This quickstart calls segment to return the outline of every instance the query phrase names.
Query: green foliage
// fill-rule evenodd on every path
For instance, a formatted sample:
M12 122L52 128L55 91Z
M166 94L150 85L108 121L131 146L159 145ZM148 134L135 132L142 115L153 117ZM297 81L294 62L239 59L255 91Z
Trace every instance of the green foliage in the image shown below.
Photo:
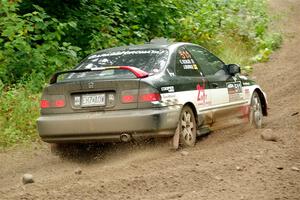
M252 63L253 62L264 62L268 61L271 54L273 50L279 48L280 45L282 41L282 38L280 34L276 33L271 33L273 34L267 33L267 34L262 37L264 38L260 38L259 41L259 46L257 55L251 58Z
M33 141L37 138L36 127L35 121L39 114L39 103L40 93L34 93L29 89L37 90L37 88L32 88L36 84L34 80L27 82L24 84L18 84L10 88L5 91L1 90L0 103L0 146L10 146L16 143Z
M15 83L22 78L31 74L34 72L43 73L47 76L58 70L74 65L77 61L77 52L81 48L73 46L69 43L63 42L62 39L67 29L74 26L74 22L64 23L59 22L58 20L47 15L41 7L35 6L36 11L22 15L17 15L17 3L2 1L0 5L0 78L2 82L8 84Z
M280 35L268 32L269 17L266 13L266 0L200 0L194 1L172 0L150 1L142 0L138 1L134 0L125 1L117 0L104 1L98 0L78 0L70 2L66 0L44 1L35 0L11 1L2 0L0 8L0 79L7 84L16 83L20 78L33 72L43 73L48 77L55 71L71 67L80 59L91 53L101 49L123 45L142 43L157 37L173 38L178 41L194 42L215 50L215 53L220 54L224 46L224 41L217 38L236 38L247 45L250 50L259 54L248 62L261 61L260 57L269 56L261 51L267 49L271 51L279 46L281 40Z
M267 61L272 51L279 47L282 39L280 34L269 31L270 18L267 14L266 0L155 0L151 1L141 0L104 0L17 0L13 1L1 0L0 5L0 146L7 146L24 141L31 141L37 138L35 121L39 114L38 107L38 102L41 90L50 76L56 71L71 68L81 59L91 53L101 49L124 45L143 43L157 37L163 37L178 41L185 41L200 44L212 50L228 63L240 63L246 74L252 71L251 63Z
M55 12L57 6L53 6L53 1L33 1L43 7L55 17L61 21L74 21L78 24L73 30L69 29L65 38L65 40L83 49L80 55L83 57L100 49L108 48L114 46L133 44L149 41L153 38L156 37L170 36L175 30L176 19L180 17L181 15L173 0L161 0L149 1L143 0L135 1L137 0L122 1L124 0L106 1L97 0L95 1L78 1L75 8L73 2L61 1L59 4L59 8L64 15ZM31 4L33 2L29 0L27 4ZM73 9L70 9L70 5L73 5Z

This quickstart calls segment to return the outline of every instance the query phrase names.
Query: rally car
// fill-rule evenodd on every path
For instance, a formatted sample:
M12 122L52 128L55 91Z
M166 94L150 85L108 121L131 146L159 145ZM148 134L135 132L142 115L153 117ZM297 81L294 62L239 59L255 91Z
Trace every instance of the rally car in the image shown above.
M54 144L65 143L108 142L128 141L140 138L175 137L177 131L180 145L187 147L195 145L196 137L221 124L226 124L233 120L239 119L249 122L259 129L262 125L262 118L267 115L267 101L265 93L254 81L240 74L240 67L235 64L227 64L205 48L195 44L180 43L152 43L112 48L99 51L87 57L72 70L59 72L53 75L49 85L45 88L40 102L41 114L37 121L38 132L43 141Z

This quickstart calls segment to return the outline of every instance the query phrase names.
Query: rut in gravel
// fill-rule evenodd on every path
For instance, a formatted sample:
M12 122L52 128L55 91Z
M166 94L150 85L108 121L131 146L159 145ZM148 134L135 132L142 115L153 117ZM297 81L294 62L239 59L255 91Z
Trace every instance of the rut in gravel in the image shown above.
M50 154L48 148L43 145L34 144L37 148L27 149L18 149L0 154L0 199L193 199L300 199L300 172L296 170L300 168L300 40L300 14L300 1L294 0L284 1L274 0L269 2L272 12L282 13L284 20L282 24L273 27L281 27L284 31L285 39L281 49L272 55L270 62L256 65L253 76L266 92L268 96L270 108L268 117L264 119L263 129L258 130L242 125L214 132L208 136L201 139L194 148L174 152L170 151L166 146L158 146L148 145L134 146L125 144L107 147L94 159L64 161ZM271 132L278 138L277 142L261 140L260 134L265 131ZM26 173L32 173L35 183L23 185L20 177Z

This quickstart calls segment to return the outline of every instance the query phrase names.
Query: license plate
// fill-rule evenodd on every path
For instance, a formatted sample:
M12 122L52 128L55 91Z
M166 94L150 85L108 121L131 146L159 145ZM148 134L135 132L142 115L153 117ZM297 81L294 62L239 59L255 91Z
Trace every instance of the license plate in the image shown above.
M82 100L81 105L82 107L99 106L104 106L105 104L105 94L85 94L83 95L82 96Z

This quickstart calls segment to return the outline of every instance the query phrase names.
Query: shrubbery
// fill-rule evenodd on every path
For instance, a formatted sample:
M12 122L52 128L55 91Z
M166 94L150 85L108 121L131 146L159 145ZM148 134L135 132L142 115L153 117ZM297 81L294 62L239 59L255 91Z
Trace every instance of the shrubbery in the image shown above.
M21 142L30 141L37 137L36 132L36 127L35 120L39 114L39 101L40 95L37 93L32 93L27 87L29 83L24 84L26 85L19 84L15 85L11 88L3 93L0 98L2 118L0 118L4 127L2 129L0 135L0 146L6 146Z
M91 53L101 49L115 46L142 43L157 37L171 38L177 41L185 41L200 44L212 50L226 61L239 63L245 66L258 61L267 61L272 50L280 46L281 38L279 34L270 32L268 27L270 19L266 12L266 0L195 0L191 1L173 0L136 1L110 0L106 1L96 0L75 0L71 1L65 0L19 0L15 1L1 0L0 5L0 137L0 145L5 146L24 141L30 141L37 138L35 121L39 113L38 102L41 89L54 71L71 68L81 59Z
M77 60L77 56L76 52L81 48L73 46L62 39L65 35L65 31L71 27L76 25L74 22L62 23L46 14L42 7L34 6L36 10L32 12L21 15L18 14L17 3L10 3L3 1L0 5L0 57L0 78L4 84L13 84L17 82L21 79L32 74L33 72L44 74L48 76L58 69L62 69L66 66L74 65Z

